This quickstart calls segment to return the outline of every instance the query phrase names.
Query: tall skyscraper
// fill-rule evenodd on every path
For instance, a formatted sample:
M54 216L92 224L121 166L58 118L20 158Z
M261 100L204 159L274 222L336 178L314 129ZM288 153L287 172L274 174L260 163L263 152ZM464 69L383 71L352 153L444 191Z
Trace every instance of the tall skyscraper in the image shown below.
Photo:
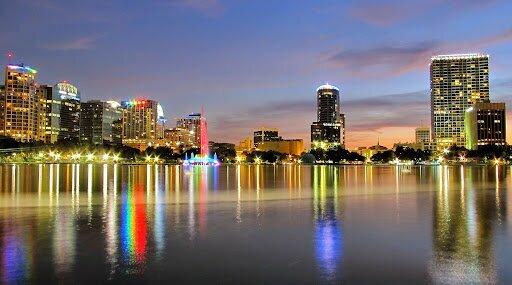
M176 123L177 128L188 130L191 136L193 136L193 143L191 147L194 148L199 148L201 144L201 135L200 130L201 118L201 114L199 113L193 113L183 118L179 118Z
M280 140L279 134L277 129L265 128L262 128L255 130L253 134L253 138L254 146L257 147L261 142L276 141Z
M123 116L123 143L140 149L144 149L148 146L152 144L155 140L163 137L163 128L164 116L162 107L157 101L144 99L136 99L129 101L123 101L121 104L124 109Z
M311 141L312 147L324 147L326 148L341 145L343 148L345 143L344 132L344 127L345 116L340 111L340 103L339 88L333 85L325 84L317 88L317 121L311 125Z
M21 64L19 65L7 65L5 69L5 83L4 90L0 95L0 135L8 136L22 142L33 141L42 141L44 138L44 115L45 111L44 98L40 98L40 93L37 92L36 79L37 70Z
M96 145L100 145L105 142L116 143L115 124L116 121L122 119L123 110L118 102L112 101L105 101L94 100L81 103L80 128L80 140L83 142Z
M53 95L52 100L56 102L60 99L60 113L58 140L65 140L76 141L78 142L80 134L80 94L77 87L65 81L58 83L53 87ZM59 103L53 103L54 105Z
M465 117L466 137L466 148L471 149L476 149L480 146L487 145L495 145L502 146L506 145L506 120L505 103L476 103L466 111Z
M455 54L451 55L441 55L432 57L430 67L431 103L431 121L432 137L438 151L449 147L454 144L461 147L465 145L465 127L464 123L465 111L476 103L489 101L489 56L481 54Z
M57 140L60 128L60 105L61 103L60 96L56 96L59 98L54 98L55 95L53 91L53 87L48 85L40 85L36 91L41 95L39 96L45 100L45 118L44 135L44 139L45 143L55 143Z

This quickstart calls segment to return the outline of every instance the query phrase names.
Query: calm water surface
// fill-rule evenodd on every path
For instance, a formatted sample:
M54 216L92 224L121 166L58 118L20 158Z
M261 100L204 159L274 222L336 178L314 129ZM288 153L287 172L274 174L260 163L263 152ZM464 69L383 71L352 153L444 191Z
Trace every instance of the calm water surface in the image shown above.
M0 165L0 272L3 283L26 281L71 283L75 281L148 282L247 284L417 283L512 283L512 182L510 166L482 167L444 166L416 167L326 166L246 166L190 167L154 165L128 166L124 165L49 164L45 165Z

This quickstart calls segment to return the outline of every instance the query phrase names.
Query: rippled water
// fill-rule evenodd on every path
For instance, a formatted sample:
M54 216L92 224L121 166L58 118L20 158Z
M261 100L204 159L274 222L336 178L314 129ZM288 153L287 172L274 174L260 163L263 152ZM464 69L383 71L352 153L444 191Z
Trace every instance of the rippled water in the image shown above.
M242 166L194 167L142 165L134 166L117 165L56 164L52 165L0 165L0 272L3 282L29 281L46 282L67 281L155 282L240 284L383 283L512 283L512 205L510 166L483 167L441 166L417 167L327 166Z

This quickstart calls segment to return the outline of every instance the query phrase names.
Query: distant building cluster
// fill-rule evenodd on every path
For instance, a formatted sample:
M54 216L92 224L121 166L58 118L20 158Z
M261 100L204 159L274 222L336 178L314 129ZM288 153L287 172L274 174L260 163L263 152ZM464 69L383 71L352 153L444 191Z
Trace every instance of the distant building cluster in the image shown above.
M116 145L122 144L144 150L148 147L166 146L175 150L184 150L201 147L202 140L207 140L207 136L200 131L202 115L198 113L192 114L187 117L178 119L174 128L166 129L163 108L157 101L145 99L135 99L121 102L94 100L82 102L80 92L77 87L65 80L54 85L37 84L37 70L28 66L10 64L5 67L4 85L0 87L0 135L10 137L22 142L43 142L49 144L60 142L83 143L93 145L101 145L106 143Z
M249 137L241 141L236 147L237 155L240 156L245 153L249 153L253 151L273 151L297 156L302 154L304 150L304 144L302 139L283 139L279 134L279 130L271 128L259 128L253 132L253 138Z

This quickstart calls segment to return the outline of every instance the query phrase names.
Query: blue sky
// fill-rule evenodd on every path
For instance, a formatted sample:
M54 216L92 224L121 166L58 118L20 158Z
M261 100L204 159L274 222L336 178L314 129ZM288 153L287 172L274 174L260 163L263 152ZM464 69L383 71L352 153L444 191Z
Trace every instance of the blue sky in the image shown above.
M512 88L512 23L510 19L512 1L416 1L295 1L202 0L121 1L50 1L13 0L0 2L0 52L14 51L16 61L39 69L38 82L52 84L65 79L81 88L83 99L125 99L143 97L160 101L171 125L175 118L205 108L209 123L211 140L235 142L249 135L258 126L278 127L283 137L299 137L309 141L309 125L315 118L315 89L326 81L341 88L342 109L347 118L347 140L350 147L373 144L378 140L390 146L393 141L411 141L415 125L429 124L428 65L430 57L435 54L479 52L491 54L491 99L508 102Z

